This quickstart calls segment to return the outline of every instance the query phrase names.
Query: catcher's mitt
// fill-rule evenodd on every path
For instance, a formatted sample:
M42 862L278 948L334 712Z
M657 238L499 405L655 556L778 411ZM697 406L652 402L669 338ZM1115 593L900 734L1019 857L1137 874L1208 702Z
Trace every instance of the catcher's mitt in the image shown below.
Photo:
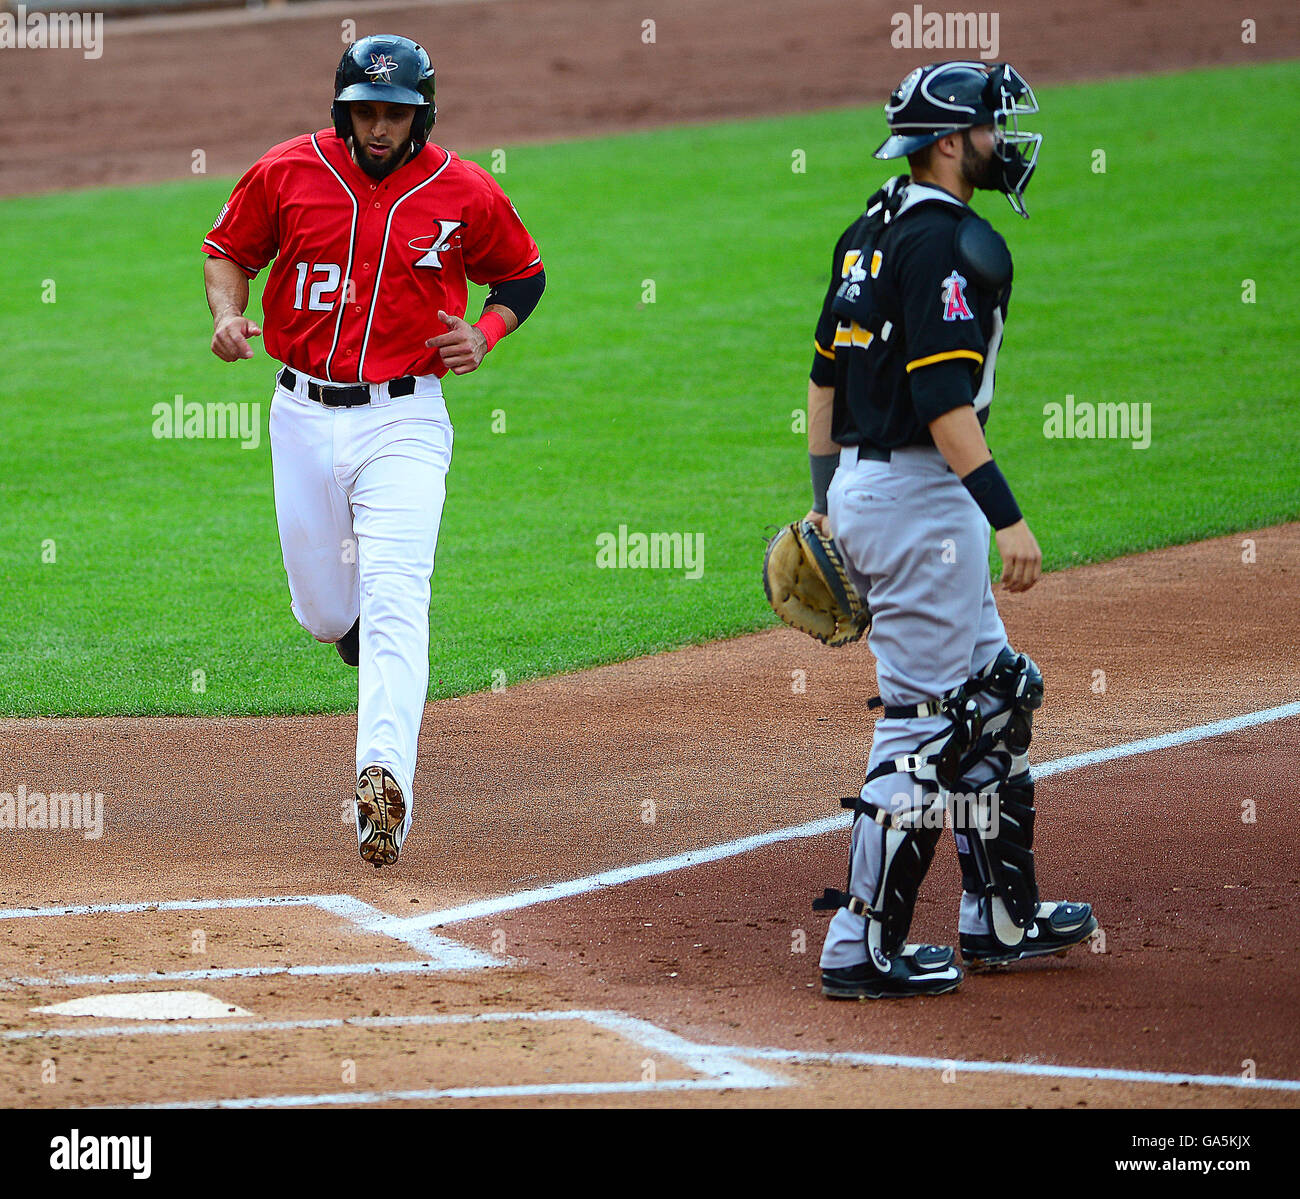
M763 565L764 590L770 604L785 623L831 646L840 646L858 640L870 626L870 614L864 601L849 578L842 557L833 541L809 521L799 521L781 528L769 542Z

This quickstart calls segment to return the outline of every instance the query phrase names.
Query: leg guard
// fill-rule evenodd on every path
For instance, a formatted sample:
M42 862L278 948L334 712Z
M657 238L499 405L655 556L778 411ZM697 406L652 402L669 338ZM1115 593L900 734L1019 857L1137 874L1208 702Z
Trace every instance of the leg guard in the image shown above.
M1008 644L983 671L939 698L912 705L885 705L879 695L868 702L869 709L881 708L886 719L901 719L943 715L950 720L952 727L919 746L915 753L884 762L867 776L867 781L895 771L911 773L921 780L936 781L948 790L957 790L964 774L991 751L1005 748L1014 757L1013 768L1018 773L1027 767L1024 761L1032 736L1033 713L1042 705L1044 692L1042 673L1029 656L1016 653ZM981 706L975 697L987 694L993 702Z
M1006 645L983 675L969 681L966 688L969 695L985 693L997 702L997 707L984 715L982 734L985 751L1005 748L1014 758L1013 768L1018 775L1028 765L1023 761L1031 741L1034 712L1043 705L1044 690L1043 677L1036 663L1026 655L1017 653Z
M1009 778L1011 755L1005 751L997 751L988 759L1000 769L994 778L972 790L952 793L954 832L965 891L977 896L982 906L987 905L993 933L1000 941L1012 945L1019 943L1025 929L1032 926L1039 904L1033 854L1034 782L1027 771Z
M943 827L943 794L932 794L917 806L894 814L856 796L841 801L843 806L855 810L855 819L867 818L877 825L882 839L880 876L870 904L848 893L827 889L822 898L813 902L814 910L831 910L844 907L865 918L867 951L878 971L889 974L892 960L904 951L919 888L932 861Z
M962 777L984 753L984 723L979 704L962 694L961 687L939 699L917 705L885 706L879 703L879 696L868 705L883 708L885 717L890 719L920 716L945 716L951 723L951 728L942 731L923 743L912 753L882 762L866 776L866 784L894 772L911 774L919 781L937 783L941 788L956 789Z

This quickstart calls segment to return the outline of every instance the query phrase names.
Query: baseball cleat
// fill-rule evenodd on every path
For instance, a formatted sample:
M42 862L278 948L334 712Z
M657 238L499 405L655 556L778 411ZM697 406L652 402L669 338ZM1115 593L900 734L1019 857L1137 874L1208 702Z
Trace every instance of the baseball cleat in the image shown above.
M336 644L336 649L344 663L350 667L357 668L359 664L359 629L360 617Z
M845 968L823 968L822 973L822 993L831 999L872 999L900 997L914 995L939 995L956 989L963 977L963 972L955 963L955 951L952 947L908 944L892 961L887 975L868 962Z
M1033 923L1024 930L1024 937L1018 945L1008 946L990 934L960 934L960 944L963 961L972 970L1007 964L1023 959L1054 954L1063 955L1066 950L1090 938L1099 925L1089 904L1047 902L1040 903Z
M400 787L390 772L382 766L372 765L361 771L356 786L356 811L360 856L377 868L397 862L405 832L406 802Z

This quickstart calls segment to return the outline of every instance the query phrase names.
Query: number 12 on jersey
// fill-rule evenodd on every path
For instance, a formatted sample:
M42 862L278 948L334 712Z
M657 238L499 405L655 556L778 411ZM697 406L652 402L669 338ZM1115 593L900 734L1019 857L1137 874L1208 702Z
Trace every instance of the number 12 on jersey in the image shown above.
M307 306L310 311L332 311L333 303L322 298L328 293L335 291L339 287L342 271L336 263L322 263L311 265L305 262L300 262L296 264L297 278L294 305L295 309L302 310L304 293L309 272L314 276L323 273L323 277L313 281L310 288Z

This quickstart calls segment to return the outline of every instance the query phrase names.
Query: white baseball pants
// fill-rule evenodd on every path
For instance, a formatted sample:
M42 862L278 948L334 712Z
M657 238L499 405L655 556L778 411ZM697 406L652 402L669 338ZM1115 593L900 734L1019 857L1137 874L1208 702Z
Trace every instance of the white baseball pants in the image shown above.
M321 642L337 642L360 616L360 643L356 770L378 763L391 771L407 798L407 830L414 811L412 788L420 726L428 685L430 585L454 435L437 377L420 377L413 396L390 399L386 385L373 387L371 404L352 408L328 408L306 397L307 378L299 374L294 392L277 383L269 414L276 513L293 614L307 631Z

